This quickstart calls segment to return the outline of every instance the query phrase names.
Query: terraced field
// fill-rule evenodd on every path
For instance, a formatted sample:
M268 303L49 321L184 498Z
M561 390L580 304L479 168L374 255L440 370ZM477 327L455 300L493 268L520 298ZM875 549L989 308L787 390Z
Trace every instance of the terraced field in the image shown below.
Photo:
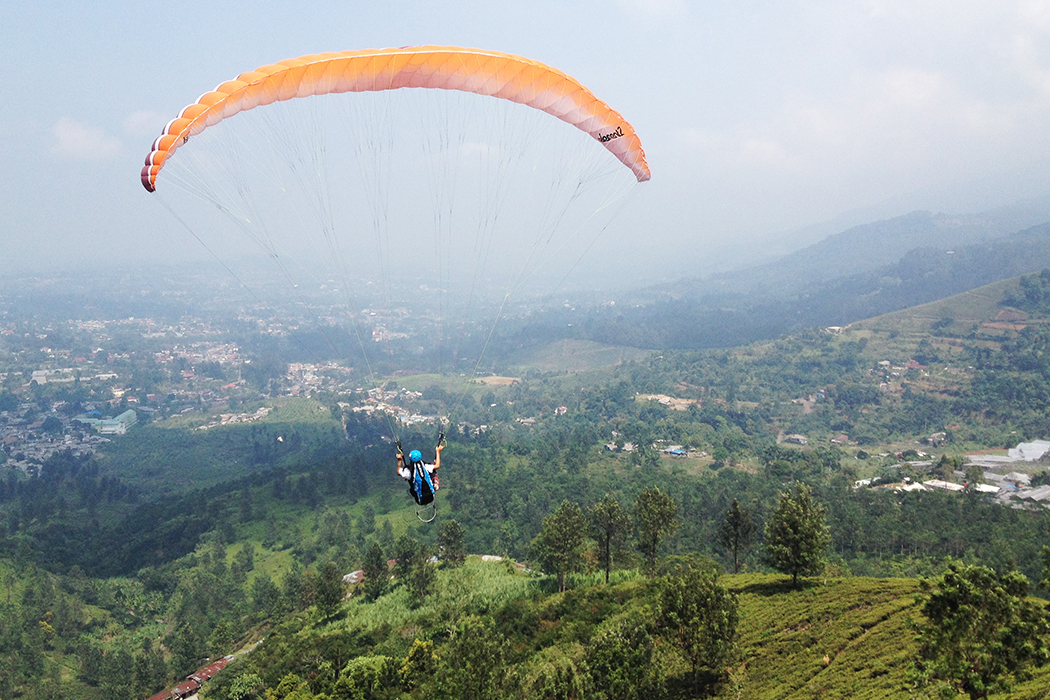
M741 607L740 638L741 663L733 669L732 681L719 697L764 700L798 700L814 698L868 700L916 697L907 686L907 671L917 649L911 622L923 619L914 598L920 587L917 579L834 578L809 580L801 590L792 590L786 577L774 575L725 576L725 582L738 594ZM1050 668L1040 669L1030 681L1018 684L1013 693L992 697L1031 700L1050 697Z

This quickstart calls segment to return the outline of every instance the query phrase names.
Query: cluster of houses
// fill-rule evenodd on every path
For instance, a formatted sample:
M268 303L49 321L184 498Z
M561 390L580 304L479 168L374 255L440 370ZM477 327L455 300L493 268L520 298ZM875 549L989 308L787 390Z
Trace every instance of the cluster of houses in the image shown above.
M667 440L658 440L651 445L652 449L664 454L676 457L684 457L688 456L703 457L707 455L706 452L697 450L676 444L667 444ZM626 442L618 443L615 439L622 436L617 432L613 431L614 441L608 443L604 446L607 451L631 453L638 449L635 443L631 442Z
M397 390L386 390L378 388L372 388L367 391L367 397L362 405L353 407L352 411L363 413L370 416L379 413L395 416L402 425L434 424L437 422L437 416L427 415L411 412L394 401L409 403L422 397L422 393L405 389ZM346 409L350 404L340 402L340 407Z
M1050 507L1050 485L1042 484L1033 487L1031 474L1016 469L1004 473L997 471L1011 466L1024 467L1050 458L1050 441L1038 440L1028 443L1022 443L1008 451L1007 455L967 455L966 460L968 465L982 468L981 483L972 485L972 491L989 496L1002 505L1013 508L1024 509ZM968 484L937 479L915 481L905 477L901 482L884 485L900 492L910 492L936 490L959 492L966 490ZM908 465L919 468L931 466L933 461L909 461ZM864 479L854 482L857 488L872 486L874 479ZM966 480L966 473L956 470L953 475L960 480Z
M215 427L254 422L265 418L272 410L272 408L263 406L251 413L222 413L218 417L207 424L196 428L196 430L206 430Z
M695 399L680 398L662 394L638 394L639 397L645 400L658 402L661 405L672 410L683 411L687 411L691 405L699 406L701 402Z
M65 431L66 421L57 410L47 414L34 413L37 404L21 404L16 411L0 411L0 448L6 457L5 466L20 470L29 475L35 475L40 465L55 453L69 451L77 455L93 454L100 445L108 440L100 431L88 433L77 431ZM48 417L61 422L62 431L47 429Z
M326 362L322 363L289 363L286 378L288 382L287 392L291 395L306 395L316 391L334 389L338 386L344 386L353 373L353 369L334 362ZM337 382L336 377L341 379Z

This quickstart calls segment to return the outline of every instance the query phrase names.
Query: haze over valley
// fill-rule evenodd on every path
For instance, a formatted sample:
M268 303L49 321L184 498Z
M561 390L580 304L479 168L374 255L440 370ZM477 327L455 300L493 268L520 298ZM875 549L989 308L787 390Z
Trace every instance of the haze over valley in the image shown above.
M174 8L114 0L97 5L24 4L3 13L0 49L8 67L0 120L0 699L303 700L830 698L1046 698L1050 692L1050 145L1050 6L1045 2L824 2L762 6L670 0L515 4L401 2L349 7L322 0L229 7L191 1Z

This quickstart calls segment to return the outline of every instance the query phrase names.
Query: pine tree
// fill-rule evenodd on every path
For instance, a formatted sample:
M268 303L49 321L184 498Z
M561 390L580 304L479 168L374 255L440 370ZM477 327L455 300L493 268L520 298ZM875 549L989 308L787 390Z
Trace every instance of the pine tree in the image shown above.
M426 546L419 546L414 553L412 565L407 584L409 590L417 604L421 605L425 599L432 591L436 577L434 564L430 562L431 552Z
M816 575L823 571L825 552L830 542L830 536L826 521L826 508L812 500L810 487L799 482L794 492L781 493L777 505L766 523L765 532L766 555L770 564L779 571L791 575L793 586L797 587L799 575Z
M466 557L466 553L464 541L465 533L463 526L455 520L449 520L442 523L439 528L438 539L440 555L443 561L451 567L456 567L462 564Z
M552 571L557 575L559 591L565 591L565 578L567 573L578 570L582 564L582 552L585 539L586 523L579 505L564 500L557 510L551 515L544 519L542 532L532 541L532 553L548 571Z
M410 577L412 569L414 565L417 551L420 547L419 543L409 535L405 534L398 537L394 545L394 551L393 555L395 560L393 571L395 585L406 585Z
M750 511L739 504L738 500L734 498L718 530L719 541L725 548L732 552L733 558L733 573L739 573L739 555L750 545L754 532L754 523Z
M363 565L364 577L364 594L367 600L374 601L385 592L388 582L388 571L385 557L381 547L377 542L371 542L366 552Z
M329 561L322 566L315 583L316 591L316 603L322 619L327 619L333 616L342 602L345 592L342 575L335 562Z
M605 583L608 584L610 573L613 563L613 554L631 529L630 517L627 511L623 509L615 497L607 494L603 499L590 510L591 531L597 542L599 559L605 573Z
M660 541L676 532L680 524L676 517L677 505L671 497L665 494L658 487L652 487L641 492L635 502L634 510L636 525L638 532L638 547L645 559L644 571L648 577L655 576Z

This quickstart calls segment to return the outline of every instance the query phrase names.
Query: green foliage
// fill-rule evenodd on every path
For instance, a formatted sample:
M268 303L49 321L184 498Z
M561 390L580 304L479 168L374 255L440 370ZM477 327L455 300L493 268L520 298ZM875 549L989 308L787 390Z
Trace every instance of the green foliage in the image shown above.
M422 605L428 595L432 593L435 585L436 575L436 565L430 561L431 555L430 549L425 546L420 546L415 553L413 565L408 582L408 588L417 605Z
M307 683L294 673L289 673L280 680L275 689L267 689L265 696L265 700L309 700L311 697Z
M1040 273L1021 277L1017 292L1010 292L1004 297L1002 305L1012 307L1043 316L1050 316L1050 269L1044 269Z
M367 600L375 600L386 590L388 583L388 570L386 560L381 547L378 543L372 541L366 552L363 565L364 577L364 594Z
M665 577L659 581L657 624L661 631L687 658L691 671L691 687L694 694L703 687L710 692L722 681L727 666L734 656L738 619L738 607L736 597L719 582L716 574L694 568L677 575Z
M641 492L635 502L634 509L636 528L638 532L638 547L645 560L645 571L648 576L655 576L659 547L661 540L675 533L680 524L676 516L678 509L674 500L657 487L652 487Z
M359 656L349 661L340 674L339 680L335 685L335 697L360 698L368 700L389 696L399 688L401 662L397 659L381 655L371 655L369 656Z
M532 544L533 556L542 563L545 568L557 575L559 591L565 591L565 578L567 573L580 570L582 566L582 553L586 535L586 523L581 509L575 502L564 501L553 514L544 519L543 528Z
M280 591L269 575L263 574L255 577L251 587L251 599L254 611L267 617L277 616L281 612L282 604Z
M492 622L485 618L469 617L457 626L454 634L441 653L434 679L435 691L439 697L463 700L499 697L504 693L507 669L506 664L510 651L504 636L494 629Z
M548 647L535 654L525 663L518 666L512 680L514 691L511 696L530 700L534 698L542 700L573 700L590 696L591 678L585 662L585 650L581 644L571 644Z
M335 562L327 561L322 567L315 581L315 598L319 613L322 619L327 619L335 614L344 597L345 589L341 572Z
M245 673L238 676L231 685L227 695L229 700L253 700L260 697L263 687L263 681L256 673Z
M649 622L633 615L607 624L596 632L587 648L586 662L590 670L595 697L599 700L648 700L662 695L664 675L656 665L655 643L649 629Z
M397 538L393 551L393 557L395 561L393 569L393 574L395 581L399 583L407 584L414 566L417 552L420 547L419 543L409 535L405 534Z
M399 675L401 686L409 691L428 685L433 676L436 665L436 658L434 654L434 643L430 640L415 639L399 671Z
M719 543L733 554L733 573L739 573L739 556L751 543L755 528L750 511L740 505L738 500L734 497L718 530Z
M605 573L605 582L608 584L614 556L623 546L625 540L631 529L631 522L629 513L622 507L617 499L610 494L606 494L603 499L593 506L588 513L591 527L591 533L597 544L599 562Z
M770 515L765 528L765 544L767 557L771 565L792 577L792 584L797 587L799 575L815 575L823 572L825 552L830 541L830 535L826 522L826 508L812 500L810 487L799 482L793 492L781 493L776 506Z
M439 526L438 541L439 554L444 562L449 566L454 567L462 565L466 557L465 540L465 531L462 525L453 518L442 522Z
M922 581L923 613L926 619L918 635L919 651L915 666L916 683L925 689L943 687L952 695L961 692L973 699L986 698L992 692L1011 690L1013 679L1026 679L1031 667L1045 664L1050 658L1050 649L1047 644L1050 633L1050 619L1044 605L1028 599L1028 580L1017 572L998 574L987 567L951 562L945 572L936 582Z

